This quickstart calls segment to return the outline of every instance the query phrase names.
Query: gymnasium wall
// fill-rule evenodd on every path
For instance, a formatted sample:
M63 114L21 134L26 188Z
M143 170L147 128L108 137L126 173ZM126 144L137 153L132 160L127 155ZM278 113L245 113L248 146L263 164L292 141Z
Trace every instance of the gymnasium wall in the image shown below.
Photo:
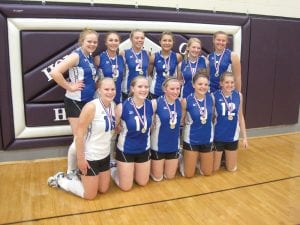
M293 18L270 17L245 14L222 13L207 11L185 10L177 10L165 8L129 7L115 5L79 4L46 4L22 2L22 4L12 4L4 3L0 4L0 73L1 79L0 114L1 118L0 143L2 149L18 149L66 145L70 143L70 130L64 114L63 101L64 91L54 83L49 76L49 71L52 66L77 47L77 40L80 30L87 26L96 29L100 34L100 45L98 51L104 50L103 39L105 31L116 30L121 34L124 48L128 45L128 37L131 30L137 28L145 29L147 39L146 48L154 52L158 47L158 38L160 33L165 30L172 30L175 35L175 42L174 51L178 51L179 45L192 36L199 37L203 43L203 53L207 54L212 51L212 34L218 30L223 30L230 34L230 48L241 56L244 105L247 127L252 128L289 124L293 124L297 122L299 106L299 61L296 54L300 47L297 38L300 34L300 20Z

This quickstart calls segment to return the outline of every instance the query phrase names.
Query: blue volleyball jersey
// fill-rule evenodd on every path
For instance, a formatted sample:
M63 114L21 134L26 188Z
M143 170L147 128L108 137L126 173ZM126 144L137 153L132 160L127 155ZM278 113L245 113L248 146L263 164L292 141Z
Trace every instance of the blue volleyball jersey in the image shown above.
M160 96L164 94L163 90L162 89L162 85L166 78L167 77L172 76L176 73L177 65L178 65L177 56L175 52L171 51L169 57L165 59L161 54L160 52L156 52L155 54L154 63L153 73L153 77L151 85L150 90L151 93L157 96Z
M215 135L214 140L216 141L229 142L237 141L239 137L240 127L239 129L238 117L240 102L240 97L239 92L235 90L231 92L231 96L227 96L227 97L224 96L227 101L228 104L232 110L230 112L226 103L222 95L222 91L220 90L216 90L218 91L214 92L216 112L215 131Z
M147 77L148 75L149 57L146 50L142 50L142 51L138 53L134 53L132 49L128 49L126 50L125 51L126 71L126 72L122 88L123 93L128 94L130 90L130 86L131 82L136 76L141 75L139 71L142 71L142 75ZM138 61L138 60L142 60L142 65L140 68Z
M212 119L213 111L213 99L210 93L205 93L205 99L201 100L195 100L194 94L192 92L186 99L186 114L184 130L183 135L183 140L187 143L194 145L200 145L212 143L214 134ZM201 122L201 115L200 110L202 111L205 119L205 123ZM198 101L198 106L196 102L196 101ZM205 108L205 103L206 105L206 111Z
M82 102L86 102L90 101L94 99L95 86L96 68L95 68L92 56L85 56L82 51L81 48L77 48L74 52L78 54L79 56L79 64L69 69L69 78L71 83L75 83L80 80L82 80L84 84L84 86L82 90L76 91L72 91L72 92L67 90L65 96L70 99Z
M155 120L155 126L151 134L151 149L162 153L175 152L179 150L179 146L180 144L179 140L180 132L180 123L182 114L180 102L178 98L173 104L168 104L169 108L174 118L175 129L171 129L170 124L170 113L166 105L164 98L164 96L160 96L160 97L156 99L157 103L157 108L154 120ZM174 107L176 108L176 112L174 111Z
M195 62L190 62L190 64L188 60L183 60L181 66L181 71L184 83L182 88L182 92L181 96L182 98L186 98L189 94L194 93L194 89L192 85L192 81L193 75L197 74L197 73L200 69L204 69L206 68L205 57L203 56L199 56L198 60ZM194 71L193 73L191 72Z
M113 78L114 70L117 70L117 78L115 79L116 91L116 95L114 99L115 103L118 104L121 102L121 98L122 96L121 91L121 87L125 65L123 57L121 55L117 55L117 57L113 58L113 59L108 56L106 52L107 51L105 51L100 54L100 63L99 68L100 72L100 76L105 77L109 77Z
M210 92L212 93L219 89L220 89L220 76L225 72L231 72L231 63L232 65L231 58L231 52L229 49L225 49L223 56L215 54L215 52L210 53L208 59L209 63L210 77ZM216 67L220 69L219 70L217 73L216 68ZM221 57L222 57L221 62L219 62ZM220 65L217 64L221 63L220 64ZM216 62L216 66L215 64Z
M150 148L150 128L152 124L152 120L153 112L152 104L150 100L146 99L144 106L137 109L141 117L142 121L144 121L144 107L146 107L146 129L145 133L142 133L142 129L144 126L140 121L136 112L135 111L131 98L129 98L123 102L121 120L122 130L119 136L118 141L117 148L126 153L133 154L142 153L146 151L146 150Z

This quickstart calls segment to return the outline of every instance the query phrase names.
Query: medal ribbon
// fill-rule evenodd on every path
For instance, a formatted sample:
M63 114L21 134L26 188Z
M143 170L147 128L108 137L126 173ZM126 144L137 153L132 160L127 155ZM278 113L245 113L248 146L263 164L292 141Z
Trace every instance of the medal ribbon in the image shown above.
M164 58L162 54L161 55L161 56L164 60L165 68L165 72L169 72L170 68L170 57L171 53L170 53L167 58Z
M144 119L143 121L138 111L134 102L132 98L130 99L132 106L133 104L133 107L137 116L138 116L139 120L143 126L143 128L146 128L145 123L146 125L146 106L144 101L143 105L144 109L144 113L143 117L144 115Z
M226 107L231 114L232 110L227 100L223 94L222 90L221 93L221 94L223 98L226 105ZM232 94L230 94L229 99L230 97L230 102L232 102Z
M113 71L118 69L118 56L116 55L115 59L116 57L116 64L113 64L113 60L112 59L109 55L107 51L106 52L106 53L112 68L112 75L113 75L116 73Z
M216 74L219 74L219 70L221 62L223 58L225 51L225 49L224 49L219 59L218 64L216 59L217 57L217 56L215 52L214 53L214 65L216 72Z
M166 100L165 95L164 97L164 101L166 105L169 112L170 117L170 121L173 122L174 122L176 113L176 102L174 102L174 114L172 114L172 112L167 101Z
M143 57L142 50L140 51L141 57L141 59L139 59L137 55L137 54L140 54L138 53L136 54L132 48L131 49L131 50L133 54L134 55L136 60L135 60L138 65L139 63L139 65L141 68L142 70L143 61Z
M197 71L199 59L199 56L197 59L195 68L192 67L192 64L190 60L188 61L190 69L192 76L193 77Z
M207 109L206 106L206 96L204 96L204 110L202 110L198 101L195 96L194 94L194 99L196 103L199 110L200 116L200 117L204 117L205 119L205 113Z
M115 128L115 120L113 118L112 113L111 104L109 105L108 110L106 108L104 104L101 99L100 97L99 100L108 118L109 124L109 129L110 127L109 131L110 130Z

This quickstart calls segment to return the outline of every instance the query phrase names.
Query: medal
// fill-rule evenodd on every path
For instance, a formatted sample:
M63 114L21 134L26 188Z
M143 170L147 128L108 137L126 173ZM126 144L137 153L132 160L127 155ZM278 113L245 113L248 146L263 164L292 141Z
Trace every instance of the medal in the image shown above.
M130 101L138 118L143 127L141 130L142 134L143 133L146 133L147 129L146 111L146 107L145 102L143 103L144 111L143 120L139 113L132 98L130 98ZM141 124L137 123L137 131L139 131L140 129L140 125ZM135 118L136 120L136 117Z
M143 71L141 70L139 70L139 75L143 75Z
M141 51L140 53L136 54L132 48L131 49L131 50L133 54L135 57L135 61L137 65L136 66L136 71L137 71L139 75L143 75L143 69L142 71L143 61L143 52ZM139 60L138 55L139 54L141 55L141 57Z
M164 95L163 99L164 97L164 101L167 109L169 113L169 124L171 129L174 129L177 123L177 119L176 106L176 102L174 102L174 111L171 111L171 110L167 101Z
M206 124L206 118L203 116L201 116L201 122L202 124Z
M228 115L228 120L231 120L229 121L233 120L233 116L232 115Z
M163 68L164 70L163 75L166 79L167 78L170 76L170 57L171 53L170 53L167 58L164 58L162 54L161 56L164 60L164 63Z
M165 72L163 72L163 76L166 78L170 77L169 76L169 71Z
M192 67L192 64L190 60L188 61L190 69L192 76L192 78L193 78L197 71L199 59L199 58L198 56L196 63L195 68ZM192 81L192 79L190 80Z
M104 104L101 99L100 97L99 100L105 112L108 119L109 127L111 128L108 130L111 130L115 128L115 119L114 119L112 114L111 103L109 106L108 111L106 108Z
M219 61L217 61L216 57L217 59L217 56L215 52L214 53L214 66L216 71L215 76L215 77L219 77L220 74L219 73L220 65L222 61L225 51L225 49L224 49L219 59Z

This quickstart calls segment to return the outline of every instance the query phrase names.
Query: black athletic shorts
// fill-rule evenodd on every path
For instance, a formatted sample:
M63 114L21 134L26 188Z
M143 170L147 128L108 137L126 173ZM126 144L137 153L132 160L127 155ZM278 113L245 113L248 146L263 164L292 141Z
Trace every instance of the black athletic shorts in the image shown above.
M90 168L87 169L87 173L86 176L96 176L101 172L102 172L106 171L110 169L110 156L109 154L106 158L99 160L89 161L88 159L87 161L89 164ZM81 171L80 174L82 174Z
M238 149L238 141L230 142L224 142L214 141L214 150L219 151L229 150L230 151L234 151Z
M178 159L179 155L179 151L173 152L163 153L153 150L151 150L151 160L157 160L166 159L164 160Z
M187 143L183 141L183 149L186 150L191 151L195 151L203 153L211 152L213 149L213 145L212 143L199 145L192 145Z
M82 102L70 99L66 97L65 96L64 101L66 116L67 118L71 117L76 118L78 118L80 114L82 109L87 102Z
M142 163L146 162L150 160L150 149L149 149L144 152L135 154L131 154L125 153L117 148L116 151L116 160L123 162L130 162L138 163Z

